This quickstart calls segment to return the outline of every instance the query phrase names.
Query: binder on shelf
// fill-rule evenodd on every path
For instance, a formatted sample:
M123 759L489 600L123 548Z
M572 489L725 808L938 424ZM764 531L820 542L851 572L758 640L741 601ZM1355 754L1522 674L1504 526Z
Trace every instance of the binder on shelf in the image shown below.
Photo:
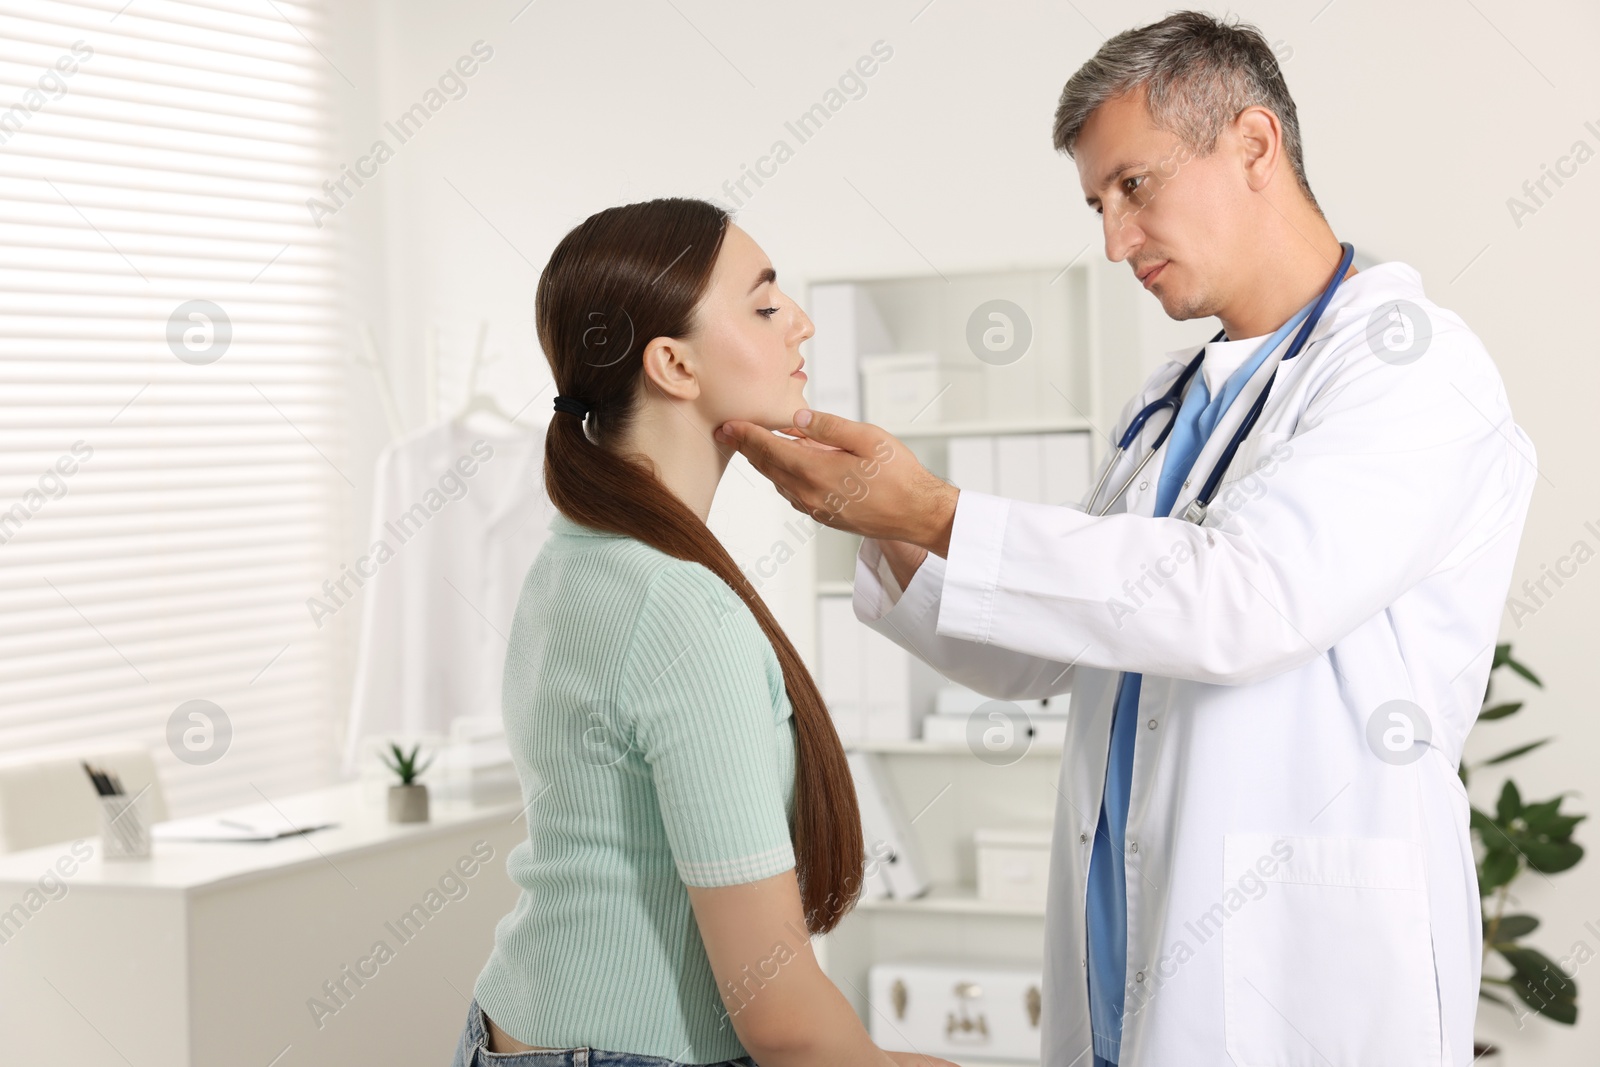
M892 894L887 871L883 862L875 859L871 843L864 831L863 836L866 849L866 860L863 871L863 883L858 902L890 898Z
M910 740L917 734L911 699L911 666L909 654L894 642L859 622L854 615L852 595L823 595L818 597L819 687L842 740L849 742L869 740Z
M881 768L874 754L856 751L847 754L860 812L868 865L884 875L890 896L902 899L918 898L928 891L930 883L922 874L915 859L910 824L892 791L884 787Z
M817 642L819 658L818 685L839 736L846 744L867 739L863 683L865 667L858 631L863 628L854 615L851 597L825 595L818 598L818 627Z
M983 435L952 437L948 443L948 480L959 488L987 494L997 494L994 480L995 462L995 438Z
M1042 496L1043 471L1041 467L1040 435L1031 434L997 436L995 450L997 495L1011 499L1039 503Z
M1088 488L1092 471L1090 434L1076 431L1038 434L1008 434L951 438L948 447L948 479L959 487L1032 503L1072 506L1080 503Z
M1089 488L1093 472L1090 434L1086 433L1053 433L1041 435L1043 480L1041 503L1073 507L1081 503Z

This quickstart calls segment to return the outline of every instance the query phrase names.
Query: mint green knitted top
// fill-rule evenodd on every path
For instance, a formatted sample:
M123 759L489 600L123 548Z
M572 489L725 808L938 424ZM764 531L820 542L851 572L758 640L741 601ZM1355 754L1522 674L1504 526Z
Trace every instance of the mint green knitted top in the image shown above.
M510 1036L530 1045L560 1048L581 1046L671 1058L691 1065L745 1056L721 1000L685 889L757 881L791 869L795 862L789 830L795 764L792 711L776 655L748 606L707 567L674 558L636 539L583 526L556 513L547 540L525 578L511 629L503 679L503 713L510 747L521 781L529 835L508 853L507 872L522 889L516 905L496 926L493 950L473 989L481 1009Z

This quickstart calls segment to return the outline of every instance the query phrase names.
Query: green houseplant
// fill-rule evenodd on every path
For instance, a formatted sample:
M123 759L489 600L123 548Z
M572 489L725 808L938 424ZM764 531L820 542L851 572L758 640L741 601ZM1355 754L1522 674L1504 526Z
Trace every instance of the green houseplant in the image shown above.
M391 785L388 795L388 814L391 821L399 823L426 822L429 818L429 800L427 787L415 780L432 762L432 755L419 765L417 761L421 745L416 744L408 755L398 744L390 743L392 758L388 755L382 755L383 762L401 779L398 784Z
M1582 859L1584 849L1572 840L1573 830L1586 816L1561 811L1566 792L1538 802L1525 802L1516 782L1505 779L1492 813L1473 807L1469 819L1478 857L1477 872L1482 901L1484 972L1479 996L1514 1012L1519 1011L1508 998L1513 995L1527 1007L1517 1017L1532 1013L1569 1026L1576 1022L1577 990L1575 981L1541 951L1521 942L1539 926L1539 919L1523 912L1508 912L1512 884L1529 869L1546 876L1570 869ZM1496 646L1479 721L1492 721L1516 714L1523 706L1522 700L1491 704L1495 673L1504 667L1538 689L1543 683L1528 667L1514 658L1509 643ZM1458 771L1465 785L1471 772L1507 763L1549 743L1549 737L1515 747L1469 766L1464 760ZM1492 976L1487 972L1491 952L1511 970L1506 976ZM1494 1051L1491 1046L1477 1045L1475 1055Z

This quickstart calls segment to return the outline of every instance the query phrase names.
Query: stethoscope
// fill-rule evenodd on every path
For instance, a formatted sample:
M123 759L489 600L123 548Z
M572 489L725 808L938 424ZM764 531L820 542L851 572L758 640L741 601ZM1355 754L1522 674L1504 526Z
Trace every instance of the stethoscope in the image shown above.
M1164 395L1142 408L1134 417L1122 436L1113 455L1091 493L1085 510L1091 515L1103 515L1113 501L1121 497L1163 445L1176 423L1185 390L1202 363L1206 349L1202 348L1175 380ZM1336 270L1299 330L1286 353L1274 367L1265 385L1255 399L1247 415L1214 465L1200 492L1183 512L1182 518L1198 525L1203 523L1208 507L1234 455L1257 421L1266 403L1279 365L1292 359L1301 351L1333 294L1344 279L1353 258L1353 245L1341 241L1343 254ZM1151 418L1162 410L1170 411L1170 417L1147 453L1117 491L1107 499L1098 513L1093 507L1111 471L1131 447ZM1226 331L1221 329L1206 345L1225 338Z

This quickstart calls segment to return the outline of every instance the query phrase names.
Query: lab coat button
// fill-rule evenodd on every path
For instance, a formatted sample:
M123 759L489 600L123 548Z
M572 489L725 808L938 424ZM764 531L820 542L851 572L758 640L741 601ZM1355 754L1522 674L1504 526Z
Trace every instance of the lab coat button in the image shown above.
M1148 485L1148 480L1144 480L1139 483L1139 489L1142 491L1147 489Z
M1129 852L1137 854L1138 850L1137 842L1129 842Z
M1147 725L1149 729L1153 730L1157 728L1157 720L1152 718L1148 721Z
M1088 834L1085 832L1080 832L1080 843L1084 843L1088 841Z
M1140 971L1136 973L1135 980L1141 983L1144 981L1144 971Z

